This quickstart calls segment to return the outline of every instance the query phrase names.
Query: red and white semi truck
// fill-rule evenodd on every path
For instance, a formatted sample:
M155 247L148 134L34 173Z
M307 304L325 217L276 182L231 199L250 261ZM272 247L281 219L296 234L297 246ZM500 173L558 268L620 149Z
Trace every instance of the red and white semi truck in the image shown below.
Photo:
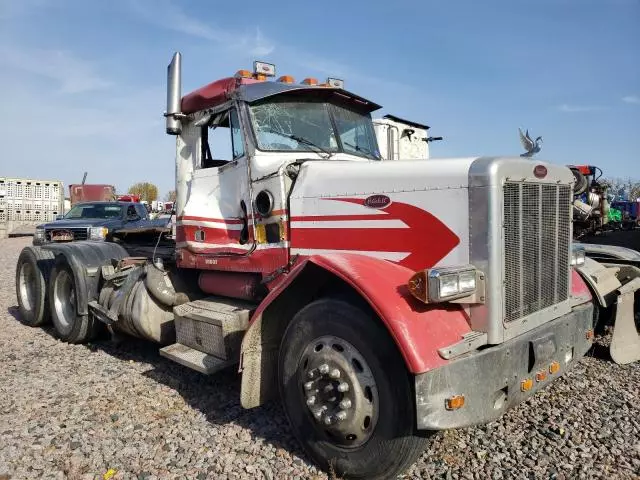
M640 340L634 324L634 295L640 284L640 270L633 265L613 266L594 262L572 246L571 202L574 177L567 167L514 157L484 157L421 161L381 161L371 116L380 106L346 90L337 78L320 83L310 77L297 84L289 75L272 82L276 67L265 62L181 96L181 56L177 52L168 68L166 132L176 136L176 204L175 245L169 231L127 232L125 244L89 241L24 248L16 267L16 287L21 316L27 325L41 325L50 318L60 339L72 343L88 342L107 328L159 343L161 355L208 375L235 364L241 376L241 404L249 409L279 397L296 436L312 460L350 478L391 478L410 466L428 445L429 432L491 421L558 378L591 348L598 312L608 312L615 325L610 354L620 364L639 360ZM150 233L163 236L146 257L130 253L138 233L148 239Z

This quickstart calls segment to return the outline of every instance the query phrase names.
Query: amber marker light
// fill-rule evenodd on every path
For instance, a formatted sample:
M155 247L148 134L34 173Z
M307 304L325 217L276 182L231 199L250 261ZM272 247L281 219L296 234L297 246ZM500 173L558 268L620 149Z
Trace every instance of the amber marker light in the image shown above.
M447 410L456 410L463 407L465 402L465 398L464 395L455 395L445 400L445 406Z
M282 75L276 80L279 82L284 83L291 84L295 83L295 80L293 76L287 75Z
M538 371L535 376L537 382L542 382L547 379L546 378L547 374L546 371L542 370L540 371Z
M551 363L549 367L549 373L551 374L555 374L559 372L560 368L560 363L556 361L555 361Z
M254 76L253 75L250 71L246 70L238 70L235 75L236 78L251 78Z
M533 386L533 379L529 378L528 378L521 381L521 390L524 392L531 390Z

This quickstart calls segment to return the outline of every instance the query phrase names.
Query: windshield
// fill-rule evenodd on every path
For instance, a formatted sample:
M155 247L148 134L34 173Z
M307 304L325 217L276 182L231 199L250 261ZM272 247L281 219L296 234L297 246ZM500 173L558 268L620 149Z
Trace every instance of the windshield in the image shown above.
M84 204L80 205L77 205L71 208L71 210L64 215L64 219L112 219L121 218L122 212L122 208L120 205L106 204Z
M303 101L279 98L261 102L250 106L251 115L258 148L267 151L317 151L330 154L338 152L344 152L379 160L377 144L370 115L357 112L344 107L320 101L307 100Z

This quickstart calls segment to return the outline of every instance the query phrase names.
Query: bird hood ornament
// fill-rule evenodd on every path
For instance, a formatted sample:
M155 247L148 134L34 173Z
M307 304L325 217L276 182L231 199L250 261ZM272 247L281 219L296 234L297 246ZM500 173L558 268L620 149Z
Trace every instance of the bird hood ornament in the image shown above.
M520 155L522 157L531 157L537 153L541 150L542 138L541 136L537 137L534 142L530 136L527 129L524 135L522 131L519 127L519 134L521 143L526 152Z

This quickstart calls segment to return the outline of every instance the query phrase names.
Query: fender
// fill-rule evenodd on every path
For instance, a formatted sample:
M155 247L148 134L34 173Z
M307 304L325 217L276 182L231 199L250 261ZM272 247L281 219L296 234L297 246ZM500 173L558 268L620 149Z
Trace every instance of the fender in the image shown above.
M277 299L286 295L288 290L296 296L298 291L308 294L309 287L305 286L318 277L318 269L328 277L338 278L355 290L369 305L386 327L405 361L408 371L414 374L423 373L449 363L438 354L438 349L457 342L467 333L471 331L466 313L460 305L450 304L425 305L412 297L405 285L415 271L397 264L363 255L346 253L309 256L294 267L286 277L261 303L252 318L242 343L240 367L242 374L242 405L249 408L260 405L272 396L275 380L279 339L286 325L296 312L291 310L269 317L269 309Z
M76 300L76 307L78 315L88 315L88 302L97 297L100 274L100 268L112 259L119 260L129 256L128 252L120 245L108 242L88 241L54 244L44 244L42 248L53 252L58 263L63 257L72 270L77 291Z
M575 268L579 275L581 280L588 286L599 305L604 308L608 307L615 302L616 292L622 285L617 276L619 269L614 267L608 267L588 257L587 256L583 265Z

